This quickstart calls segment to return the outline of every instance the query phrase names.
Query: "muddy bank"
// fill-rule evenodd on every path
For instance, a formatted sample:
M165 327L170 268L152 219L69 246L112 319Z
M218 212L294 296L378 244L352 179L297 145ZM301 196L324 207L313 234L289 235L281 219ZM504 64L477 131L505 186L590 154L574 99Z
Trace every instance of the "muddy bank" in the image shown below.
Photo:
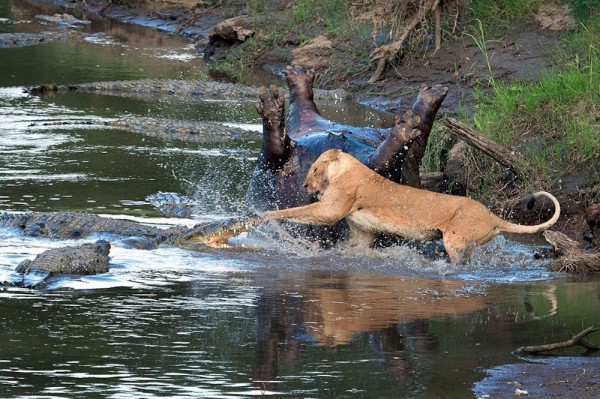
M600 397L600 377L597 373L598 358L573 357L536 358L529 363L506 364L485 371L489 375L476 384L473 390L478 398L493 398L502 399L520 397L553 398L569 398L590 399Z
M374 84L366 84L375 66L371 65L358 74L346 75L342 73L332 77L317 79L317 86L327 89L344 89L354 94L360 102L383 111L398 113L414 102L419 87L423 85L441 84L451 86L449 93L442 107L442 112L455 113L469 108L473 98L473 84L492 77L507 80L537 80L544 69L551 65L550 57L554 52L560 33L532 25L529 30L515 33L500 40L489 41L487 51L490 58L488 66L486 56L472 39L448 39L439 50L415 55L400 69L388 71L384 79ZM216 60L230 56L237 57L237 49L242 40L259 33L261 24L265 24L264 16L259 15L250 17L244 14L246 5L244 1L218 2L202 2L184 0L131 2L114 0L62 1L20 0L24 3L38 7L41 12L50 13L68 11L83 19L95 19L108 18L161 30L168 34L179 35L194 42L198 51ZM283 47L265 51L250 61L250 67L264 70L281 76L286 65L299 62L310 63L304 67L314 67L323 75L322 65L351 62L369 64L367 59L356 59L352 46L336 46L326 39L319 37L305 43L290 38ZM276 20L285 10L284 4L271 10L269 18ZM218 40L211 37L217 30L220 36Z

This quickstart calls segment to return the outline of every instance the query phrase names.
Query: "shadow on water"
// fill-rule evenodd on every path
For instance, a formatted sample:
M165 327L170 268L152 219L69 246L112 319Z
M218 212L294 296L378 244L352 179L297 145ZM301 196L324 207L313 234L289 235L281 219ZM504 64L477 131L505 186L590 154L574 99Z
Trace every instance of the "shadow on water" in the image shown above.
M0 288L1 322L0 391L6 397L250 397L255 396L401 398L466 398L495 392L486 377L490 370L512 370L510 364L521 362L510 354L518 346L559 341L600 320L600 281L592 277L576 280L551 273L531 256L535 246L499 237L476 251L470 263L463 267L451 266L437 245L427 249L400 246L368 251L321 250L276 230L277 240L258 232L235 239L236 248L193 252L166 246L151 251L129 250L116 237L98 236L72 242L24 237L9 229L0 230L0 282L18 278L14 270L19 262L49 249L108 237L113 244L110 272L102 275L53 277L44 291L8 287ZM204 145L161 140L122 130L77 125L41 126L40 121L104 120L125 115L234 123L256 127L259 122L251 102L154 101L79 93L37 97L22 93L23 86L48 83L66 84L107 80L163 78L208 80L207 67L187 42L153 31L111 22L99 22L79 29L96 35L29 47L0 48L0 210L75 210L124 217L167 225L213 219L240 213L245 190L257 156L259 142ZM35 32L56 27L41 26L34 16L46 10L26 8L25 2L0 0L0 32ZM179 192L192 198L192 220L162 219L145 198L159 191ZM389 126L389 117L350 103L321 104L326 117L348 123ZM599 358L591 356L585 366L590 375L600 375ZM589 339L600 345L598 336Z

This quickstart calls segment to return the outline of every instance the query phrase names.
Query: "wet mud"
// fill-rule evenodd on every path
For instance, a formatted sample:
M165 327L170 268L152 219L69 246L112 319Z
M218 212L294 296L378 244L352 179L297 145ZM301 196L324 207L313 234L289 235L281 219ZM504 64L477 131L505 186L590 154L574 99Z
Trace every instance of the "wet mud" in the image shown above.
M475 384L474 391L477 398L511 399L517 397L594 399L600 397L600 374L598 374L598 359L581 357L557 357L534 359L527 363L506 364L487 370L487 377Z

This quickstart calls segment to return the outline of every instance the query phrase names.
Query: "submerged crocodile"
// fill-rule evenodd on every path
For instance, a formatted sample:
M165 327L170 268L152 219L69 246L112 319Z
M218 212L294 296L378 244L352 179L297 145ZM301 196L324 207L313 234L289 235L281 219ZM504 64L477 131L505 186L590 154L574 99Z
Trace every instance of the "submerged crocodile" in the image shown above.
M109 272L109 255L111 246L110 243L104 240L100 240L93 243L86 243L76 247L65 247L49 249L38 255L32 260L27 259L23 261L17 266L16 271L24 276L22 282L12 284L23 286L29 288L39 288L51 277L62 274L90 275Z
M146 200L150 202L159 212L168 217L187 218L191 216L190 198L171 192L158 192L147 197Z
M72 37L72 33L67 31L61 32L48 32L32 33L24 33L18 32L0 33L0 48L15 48L43 44L55 41L68 41Z
M234 140L241 141L247 141L259 139L261 135L258 131L246 130L213 122L187 121L168 119L162 119L138 117L128 117L128 118L113 120L67 120L31 123L29 127L42 126L84 126L111 127L136 133L167 140L174 139L203 144L210 143L227 143Z
M258 92L256 88L240 84L226 83L211 81L194 81L167 79L144 79L140 80L106 81L99 82L64 85L45 84L26 88L25 92L32 94L45 94L74 91L134 98L152 100L163 98L173 99L179 101L217 100L240 101L254 101L258 99ZM316 99L339 99L348 97L349 93L344 90L317 90L313 92Z
M15 228L28 236L70 239L84 238L92 234L104 233L123 237L119 241L131 247L141 249L154 249L162 244L175 246L186 249L197 250L205 249L207 246L219 248L227 247L227 240L259 224L263 219L256 215L237 217L199 224L191 228L176 226L166 229L146 225L133 221L111 218L90 214L58 211L60 212L0 213L0 228ZM25 260L17 266L16 271L24 276L20 281L7 281L0 284L33 288L41 288L47 279L58 274L77 274L84 275L108 272L110 243L104 240L75 247L53 248L39 255L33 260Z
M25 91L30 94L41 94L71 91L92 92L98 94L106 94L119 96L154 99L167 97L175 98L179 101L190 100L245 100L249 101L257 98L257 92L255 88L238 84L214 82L191 81L160 79L146 79L141 80L106 81L66 85L45 84L26 88Z

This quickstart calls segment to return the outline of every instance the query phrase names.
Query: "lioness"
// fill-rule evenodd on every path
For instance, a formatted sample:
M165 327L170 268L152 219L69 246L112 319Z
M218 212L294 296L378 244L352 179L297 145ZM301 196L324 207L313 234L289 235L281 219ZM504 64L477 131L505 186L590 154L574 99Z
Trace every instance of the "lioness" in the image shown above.
M465 249L473 247L472 243L484 244L501 232L520 233L537 233L550 227L559 219L560 207L555 197L545 191L538 192L533 196L546 196L554 203L555 211L551 219L539 225L527 226L510 223L498 217L478 202L468 198L437 193L398 184L383 177L367 167L350 155L338 150L330 150L323 153L312 165L304 182L306 188L317 196L319 201L309 205L281 210L265 212L263 216L269 219L311 224L333 225L345 217L351 229L350 245L371 245L377 234L390 234L418 240L435 240L441 233L446 251L453 263L466 261L469 255Z

